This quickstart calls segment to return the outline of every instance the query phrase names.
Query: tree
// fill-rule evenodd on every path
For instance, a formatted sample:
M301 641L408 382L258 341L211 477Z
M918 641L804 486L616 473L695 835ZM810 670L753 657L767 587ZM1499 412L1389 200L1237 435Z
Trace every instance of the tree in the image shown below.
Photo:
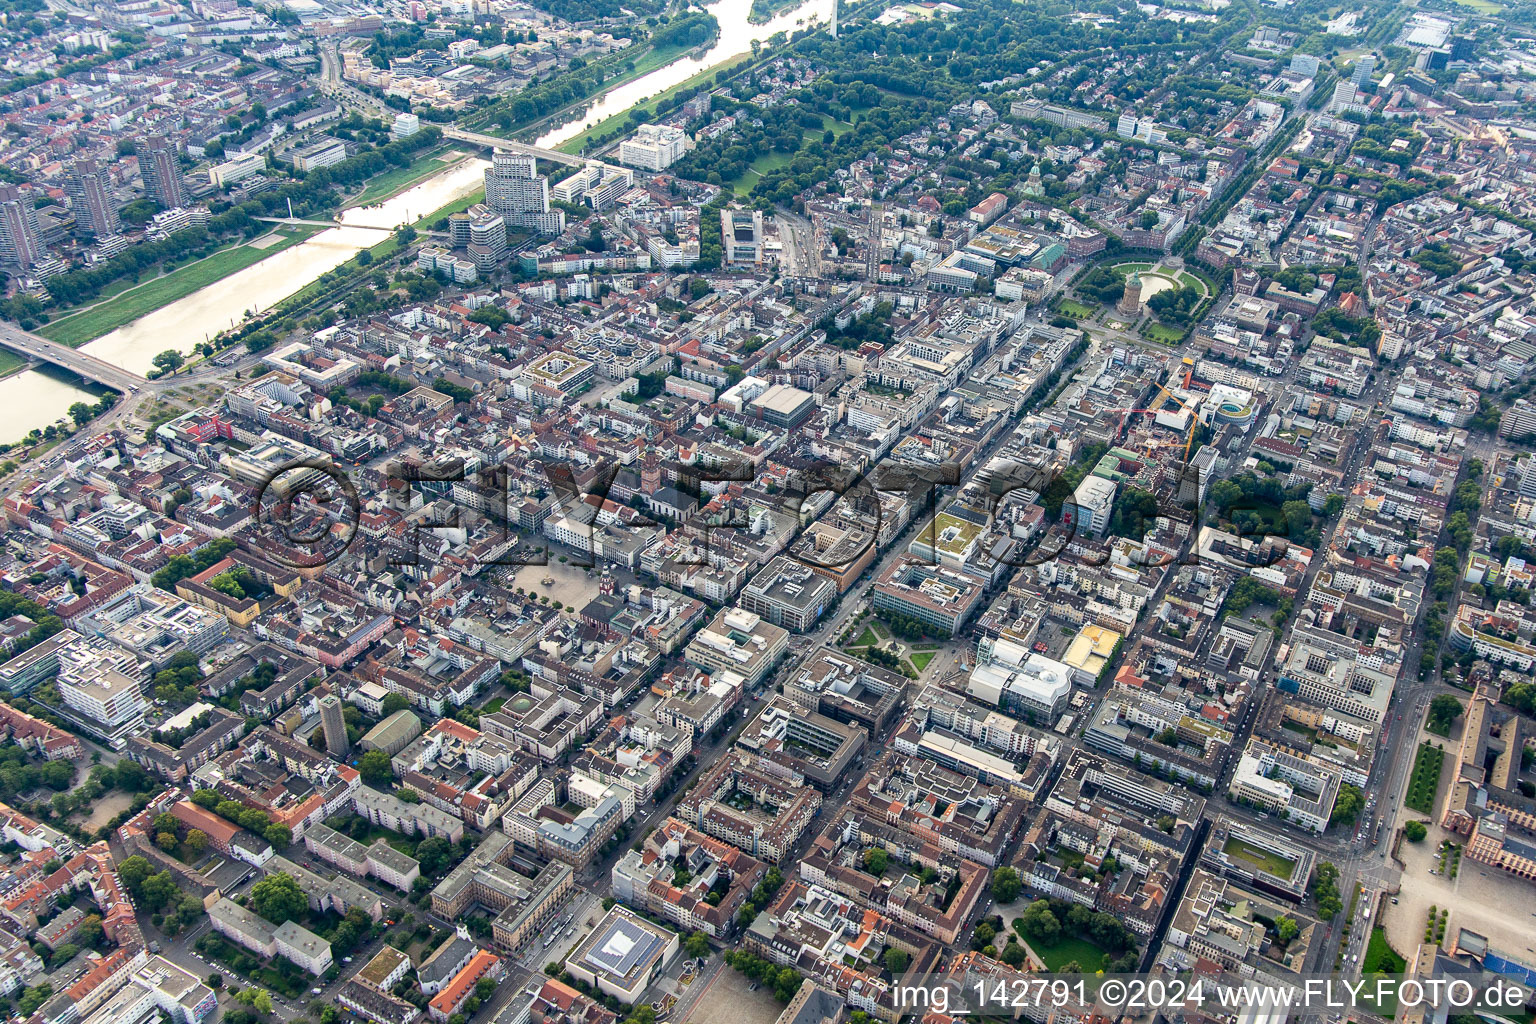
M52 985L46 982L29 988L23 991L18 1003L18 1008L22 1017L29 1017L42 1006L52 994Z
M141 888L143 901L149 910L155 910L166 906L179 895L179 891L169 871L163 871L145 878Z
M360 774L364 781L375 784L385 783L393 778L393 772L391 759L387 752L380 749L366 751L359 760L358 769Z
M1364 805L1363 793L1359 788L1348 784L1341 784L1330 819L1330 824L1353 825L1358 819Z
M451 844L441 837L430 837L417 844L416 857L424 874L432 875L446 868L452 852Z
M391 692L385 696L381 702L381 713L386 717L410 708L410 701L402 694Z
M104 937L104 932L101 915L92 913L88 915L83 919L78 935L81 944L88 947L96 947Z
M999 955L1001 961L1016 969L1020 968L1027 962L1027 954L1023 947L1011 938Z
M1287 916L1280 916L1275 923L1277 936L1281 945L1286 945L1299 935L1300 929L1297 923L1291 918Z
M1434 697L1430 703L1426 720L1426 728L1442 736L1448 735L1451 726L1463 710L1463 706L1453 695L1441 694Z
M864 852L863 863L866 871L877 876L883 875L888 866L889 860L889 853L881 847L871 847Z
M1408 821L1404 827L1404 836L1410 842L1417 843L1423 841L1427 835L1427 829L1425 823L1420 821Z
M274 924L280 924L303 917L308 908L308 899L291 876L281 871L267 876L252 887L250 894L250 903L257 913Z
M1061 926L1051 909L1048 900L1041 899L1033 902L1025 910L1017 922L1026 936L1036 939L1048 946L1054 944L1061 934Z
M146 858L138 854L127 857L119 866L118 871L119 876L132 893L139 894L145 881L153 872L150 864Z
M155 838L155 843L161 850L169 853L175 849L178 843L176 835L172 832L159 832Z
M1016 869L1009 867L1003 867L993 870L991 880L991 889L994 900L1000 904L1011 903L1017 899L1022 889L1022 882Z
M888 947L884 954L884 962L887 969L892 975L900 975L907 967L910 962L910 956L904 951L895 947Z
M693 932L688 937L685 943L685 951L691 958L706 958L710 953L710 947L708 938L703 932Z
M206 850L209 844L209 837L203 830L193 828L189 830L186 839L187 846L195 853L200 854Z
M275 848L282 849L290 845L292 841L292 832L288 826L278 823L274 823L267 826L262 832L263 837Z
M185 360L181 353L173 349L168 349L153 357L152 364L166 372L173 372L184 364Z

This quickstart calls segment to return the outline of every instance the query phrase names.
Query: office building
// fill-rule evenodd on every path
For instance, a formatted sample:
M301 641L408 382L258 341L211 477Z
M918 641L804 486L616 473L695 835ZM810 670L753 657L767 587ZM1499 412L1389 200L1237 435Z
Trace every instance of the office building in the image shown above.
M493 155L492 164L484 173L486 205L503 218L505 224L515 227L530 229L543 234L557 234L565 229L565 211L550 209L548 178L537 173L535 158L497 150Z
M763 216L761 211L728 209L721 211L722 238L727 262L735 264L750 264L759 265L763 262L764 250Z
M1349 80L1350 84L1357 88L1363 88L1370 83L1372 75L1376 67L1377 59L1374 54L1366 54L1357 60Z
M621 143L618 156L621 163L651 171L661 171L673 164L685 154L689 147L688 137L682 129L663 125L641 124L635 134Z
M1073 673L1070 667L1010 641L998 640L995 645L993 659L976 667L970 675L965 693L974 699L1043 724L1052 724L1064 709L1071 694Z
M953 637L981 603L988 579L969 571L930 563L909 554L897 559L874 583L873 605L877 611L902 615L922 623L936 636Z
M645 920L621 905L615 905L566 960L565 965L572 976L606 995L610 995L626 1005L635 1005L652 982L656 980L679 951L679 939L676 933Z
M1110 522L1116 493L1116 485L1114 481L1090 474L1083 479L1073 493L1072 498L1062 504L1062 523L1073 528L1075 533L1097 538L1103 536Z
M324 136L295 150L292 155L294 169L306 173L321 167L333 166L345 160L347 156L345 144L342 140Z
M714 675L729 671L740 675L749 689L759 684L777 663L787 646L788 632L766 620L760 615L744 609L725 608L718 613L709 625L699 631L685 649L685 657L688 662Z
M344 758L350 751L351 747L344 718L342 701L333 694L325 697L319 702L321 718L327 752L339 759Z
M397 141L411 136L420 130L420 121L417 115L409 113L401 113L396 115L390 130L391 139Z
M0 265L28 271L46 256L46 251L41 242L35 209L16 187L4 184L0 189Z
M167 210L185 206L188 198L176 143L163 137L154 137L143 140L138 147L138 162L146 196L154 200Z
M113 235L121 231L121 223L112 188L106 171L93 160L80 160L66 178L66 190L77 226L81 232L97 236Z
M104 740L115 749L121 749L127 737L141 727L148 707L138 680L125 674L107 658L101 657L96 648L77 646L60 652L61 669L56 682L61 699L75 714L71 716L78 725Z
M774 625L797 632L804 632L810 629L837 596L837 587L831 580L788 556L780 555L771 560L743 589L739 600L743 608L765 618Z

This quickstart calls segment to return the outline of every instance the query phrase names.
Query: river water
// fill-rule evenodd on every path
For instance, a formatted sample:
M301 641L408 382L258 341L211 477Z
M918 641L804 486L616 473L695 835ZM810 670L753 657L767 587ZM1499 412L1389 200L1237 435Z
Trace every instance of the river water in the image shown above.
M537 139L537 146L552 148L575 137L587 129L716 65L750 50L753 40L764 41L779 32L792 33L818 20L825 25L830 18L833 0L810 0L778 15L765 24L749 24L750 0L721 0L705 7L719 21L720 33L716 43L701 56L679 60L604 94L580 117L546 133Z
M379 205L345 210L341 224L167 305L84 346L83 350L120 366L143 373L152 368L154 356L172 347L185 353L195 345L236 324L249 313L268 308L380 240L380 232L369 228L390 229L412 222L480 188L488 161L470 158ZM681 59L604 94L579 117L539 137L538 145L552 148L592 126L731 58L749 51L754 40L766 40L778 32L789 33L830 17L832 0L810 0L758 26L747 22L752 0L721 0L706 7L718 20L721 32L716 43L701 56ZM16 440L62 418L71 402L96 400L94 395L52 374L28 370L0 381L0 440Z

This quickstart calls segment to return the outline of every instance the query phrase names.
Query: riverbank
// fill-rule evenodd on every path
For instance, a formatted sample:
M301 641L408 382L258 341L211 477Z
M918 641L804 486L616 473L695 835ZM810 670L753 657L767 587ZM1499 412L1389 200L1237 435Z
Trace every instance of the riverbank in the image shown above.
M457 148L445 146L418 159L408 166L384 172L369 180L365 188L347 201L349 208L374 205L390 199L432 176L451 167L466 158L468 154Z
M132 284L115 294L72 313L67 313L39 328L36 333L50 340L72 347L78 347L220 280L229 275L268 258L327 229L312 226L283 227L251 241L232 246L137 285ZM277 241L266 245L258 244L274 235L280 236Z
M554 147L559 151L579 156L589 143L626 125L634 111L643 111L647 118L654 117L658 104L686 89L712 85L718 76L732 77L745 67L757 60L751 53L742 54L699 72L690 78L592 126L573 138Z
M626 49L600 60L621 68L628 60L633 60L634 68L625 68L606 80L590 94L555 110L505 127L496 122L492 111L486 111L463 119L459 125L467 129L508 138L542 130L549 124L559 125L579 115L588 106L598 102L611 91L634 82L688 56L693 51L705 52L713 42L691 46L677 45L658 47L643 43L644 51L637 56L631 56Z

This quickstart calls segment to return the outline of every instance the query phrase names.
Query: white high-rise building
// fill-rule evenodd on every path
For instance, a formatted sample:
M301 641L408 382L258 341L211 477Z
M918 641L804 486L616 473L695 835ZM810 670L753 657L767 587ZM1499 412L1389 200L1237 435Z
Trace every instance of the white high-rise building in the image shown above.
M661 171L673 164L687 152L690 144L687 135L682 129L663 125L641 124L631 138L621 143L619 151L619 162L651 171Z
M532 229L543 234L557 234L565 229L565 211L550 209L548 179L537 172L535 158L497 150L493 155L492 166L485 171L486 205L502 217L507 225Z
M29 270L48 255L39 237L39 230L34 207L15 186L3 185L0 189L0 264Z
M392 140L400 140L411 136L420 130L420 121L417 115L409 113L399 113L391 124L390 135Z

